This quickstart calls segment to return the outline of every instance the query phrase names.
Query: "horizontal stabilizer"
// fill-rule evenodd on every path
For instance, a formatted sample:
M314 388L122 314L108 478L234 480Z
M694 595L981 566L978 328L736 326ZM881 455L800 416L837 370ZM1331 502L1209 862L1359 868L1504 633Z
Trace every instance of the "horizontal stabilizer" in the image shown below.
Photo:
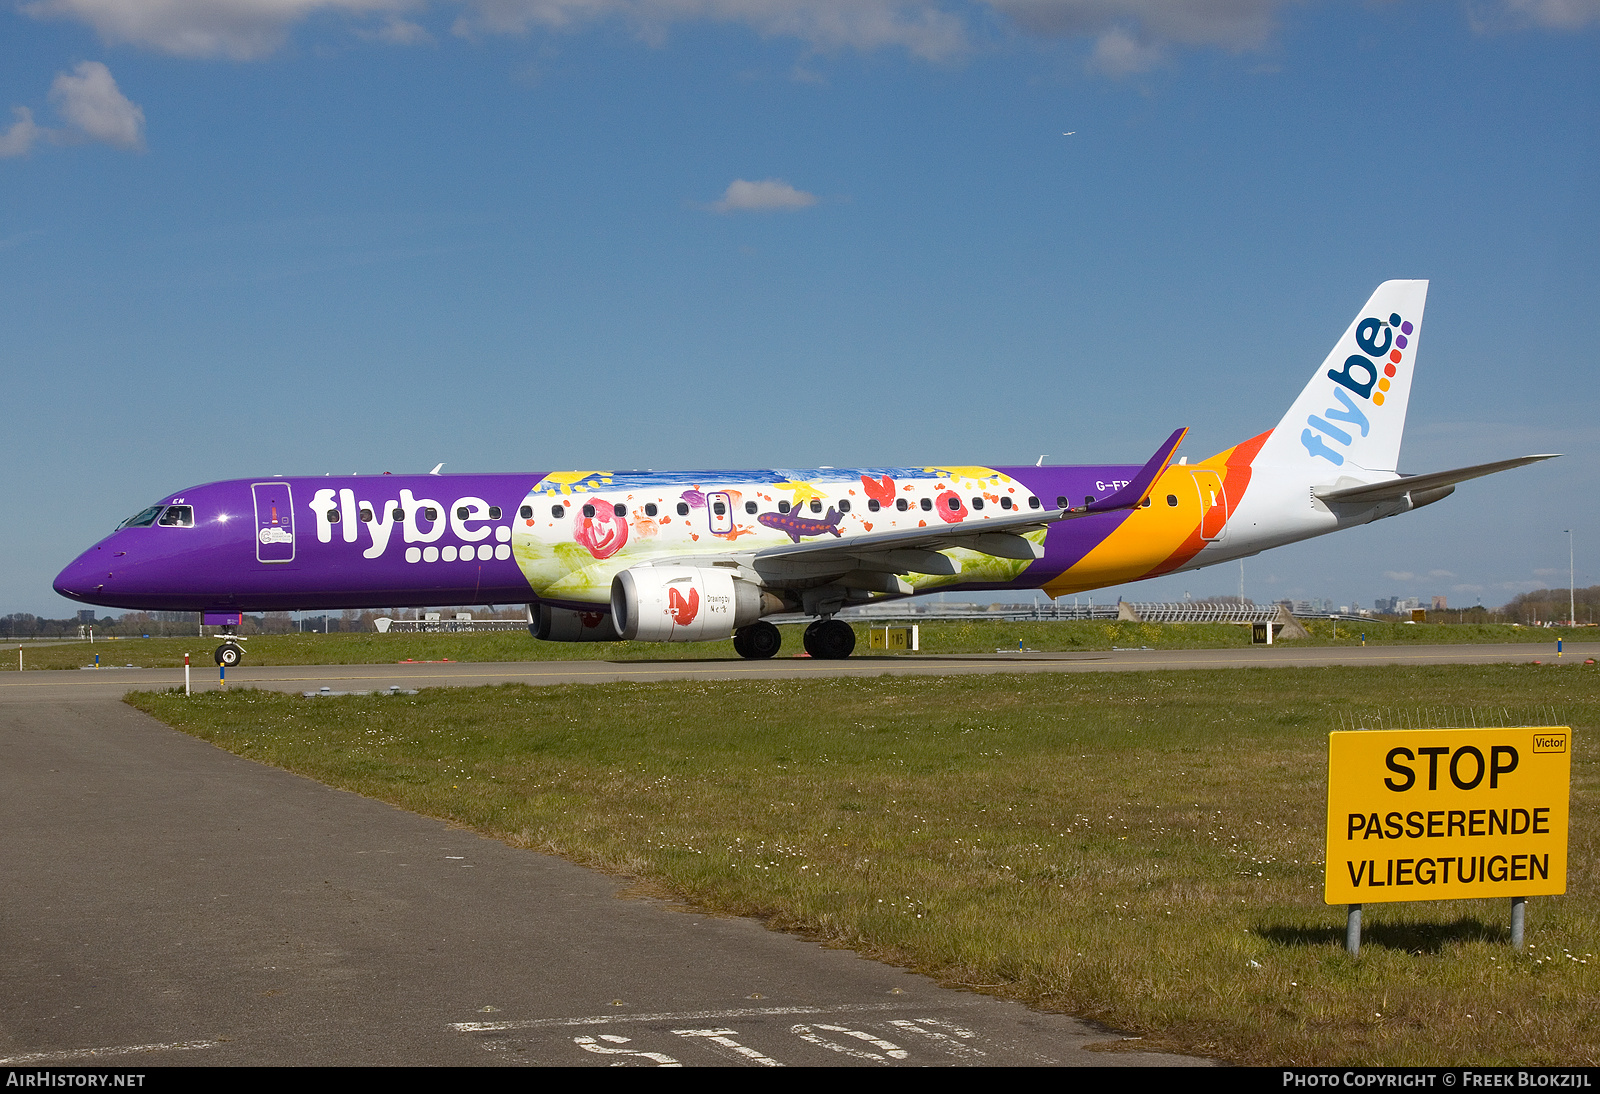
M1469 480L1556 457L1561 454L1537 454L1451 470L1397 478L1380 483L1333 489L1317 488L1312 493L1323 502L1372 503L1401 498L1410 493L1436 490Z

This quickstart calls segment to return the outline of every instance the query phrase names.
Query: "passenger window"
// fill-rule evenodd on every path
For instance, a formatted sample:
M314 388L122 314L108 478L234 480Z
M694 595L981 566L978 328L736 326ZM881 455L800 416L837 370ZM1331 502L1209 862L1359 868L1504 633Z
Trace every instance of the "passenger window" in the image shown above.
M811 512L816 513L820 513L822 510L822 503L819 499L814 498L810 500L809 505Z
M1176 507L1178 504L1178 500L1175 495L1169 494L1166 499L1169 507Z
M957 511L960 507L960 502L958 497L952 495L947 500L947 507L952 511Z
M521 519L531 519L533 515L533 510L531 506L525 505L520 507L519 514Z
M1035 496L1030 495L1028 499L1028 505L1030 509L1036 510L1041 507L1041 501Z
M1065 509L1069 507L1068 499L1064 496L1058 496L1056 500L1056 507L1059 509Z
M752 515L756 514L758 507L756 502L752 501L747 501L744 505L745 512Z
M841 499L838 505L839 512L847 513L850 512L851 504L848 499Z
M791 506L789 502L785 500L780 500L778 503L778 510L780 514L786 514L790 512Z
M689 513L689 505L685 502L678 502L676 508L678 515L683 516L687 516Z
M404 512L403 508L397 507L392 510L392 520L397 521L404 521Z
M327 511L327 517L328 523L333 524L339 523L341 518L340 511L335 508ZM163 518L163 523L166 523L165 518Z
M465 506L461 506L456 509L456 516L458 520L466 521L470 515L470 509Z
M1087 495L1084 499L1085 506L1093 504L1096 500L1095 496L1091 495Z
M596 514L596 508L591 504L585 504L582 508L582 515L586 518L593 518Z
M919 502L921 508L925 511L931 511L933 507L932 503L932 499L924 497Z
M984 499L976 496L971 499L971 506L974 511L981 510L984 506Z
M374 519L374 513L372 509L364 507L359 510L359 518L362 523L371 523ZM527 515L532 515L530 511Z
M1001 508L1009 510L1013 507L1012 499L1008 496L1002 496L1000 502Z
M869 499L867 504L869 511L874 512L880 511L881 505L877 499Z
M431 522L438 521L438 511L432 507L424 507L423 514L425 519Z
M726 515L727 509L725 503L721 501L713 502L713 510L715 515L720 517Z
M558 504L553 506L551 511L553 517L558 518L564 517L565 510L564 506Z
M903 512L908 510L909 506L908 502L906 498L901 497L896 499L896 509Z
M1151 506L1151 498L1147 496L1143 500L1141 504L1141 508L1147 508Z
M501 507L495 506L490 506L488 512L489 519L494 520L499 520L502 516L502 511Z
M654 503L648 503L643 507L647 516L652 517L656 516L658 512L658 506Z
M626 515L626 506L622 503L615 503L612 508L615 516L622 517Z

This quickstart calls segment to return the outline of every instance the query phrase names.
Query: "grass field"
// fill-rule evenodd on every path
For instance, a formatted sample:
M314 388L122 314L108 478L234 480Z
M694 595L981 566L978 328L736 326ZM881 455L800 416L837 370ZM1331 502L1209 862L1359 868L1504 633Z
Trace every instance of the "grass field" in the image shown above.
M542 643L519 631L470 634L298 634L252 637L245 642L247 665L364 664L443 660L488 662L604 659L608 660L707 659L735 657L731 641L704 643ZM1158 649L1224 648L1250 645L1249 627L1224 624L1156 624L1113 622L1016 622L979 620L921 623L921 652L936 654L985 653L1022 647L1042 651L1075 651L1147 646ZM1514 627L1508 624L1402 624L1377 621L1356 625L1315 620L1307 624L1313 636L1298 645L1359 646L1363 634L1368 645L1522 642L1554 648L1555 641L1600 641L1600 630L1590 628L1556 629ZM154 668L181 666L186 651L196 664L210 664L216 639L184 638L128 638L24 647L23 667L73 669L92 663L97 653L103 664ZM801 652L801 626L785 626L782 657ZM858 650L866 653L867 627L857 626ZM8 660L0 657L0 670L17 668L14 652Z
M426 690L412 697L307 699L266 692L137 695L129 701L173 725L247 757L620 875L714 911L751 916L966 986L1143 1034L1142 1048L1170 1048L1256 1064L1600 1064L1600 866L1600 763L1593 743L1600 702L1600 672L1582 665L1275 669L1219 672L852 679ZM1402 708L1469 708L1510 723L1571 723L1575 738L1569 895L1529 900L1527 951L1508 948L1508 901L1367 905L1362 957L1342 952L1344 910L1321 903L1327 733L1366 711Z

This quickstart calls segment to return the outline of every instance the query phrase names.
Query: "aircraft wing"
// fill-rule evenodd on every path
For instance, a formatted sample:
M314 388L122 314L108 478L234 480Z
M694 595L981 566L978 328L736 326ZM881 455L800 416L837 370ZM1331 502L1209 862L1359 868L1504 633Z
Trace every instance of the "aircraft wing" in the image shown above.
M1419 475L1405 476L1379 483L1339 488L1318 488L1313 491L1316 497L1324 502L1373 503L1400 498L1410 493L1440 490L1461 482L1553 458L1561 454L1537 454L1451 470Z
M749 556L749 563L763 573L799 576L842 572L860 568L886 573L916 573L952 575L958 572L953 561L938 552L954 548L964 548L999 557L1031 561L1041 556L1042 550L1022 536L1060 521L1140 507L1187 431L1181 428L1172 434L1127 486L1087 506L1040 510L960 523L850 536L839 540L820 540L765 548Z

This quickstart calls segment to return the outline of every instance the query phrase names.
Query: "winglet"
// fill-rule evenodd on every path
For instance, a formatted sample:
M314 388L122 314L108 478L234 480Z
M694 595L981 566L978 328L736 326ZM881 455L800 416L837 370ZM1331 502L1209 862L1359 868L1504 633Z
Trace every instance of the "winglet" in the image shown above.
M1094 513L1136 508L1144 502L1157 478L1166 467L1187 433L1187 427L1177 430L1168 438L1130 483L1113 493L1078 510L1085 513Z

